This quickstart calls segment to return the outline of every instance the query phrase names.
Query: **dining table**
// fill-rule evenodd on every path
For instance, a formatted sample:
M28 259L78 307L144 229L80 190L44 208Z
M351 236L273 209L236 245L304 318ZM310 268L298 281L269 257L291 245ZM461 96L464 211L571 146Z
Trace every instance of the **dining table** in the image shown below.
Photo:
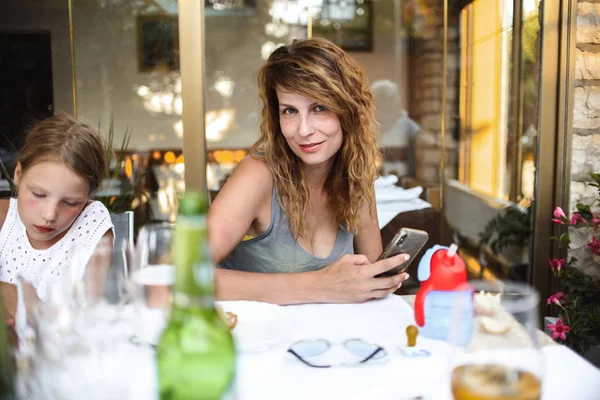
M231 331L236 345L236 375L225 400L316 399L452 399L449 376L454 348L445 342L418 335L416 347L428 350L429 357L408 357L405 352L407 344L406 327L415 324L413 307L414 296L392 295L385 298L357 304L306 304L285 306L253 301L219 301L216 306L237 315L237 323ZM557 344L541 331L538 331L539 353L543 359L542 400L561 399L600 400L600 370L564 345ZM129 343L115 356L107 356L103 370L109 375L103 382L95 381L98 391L82 388L88 399L111 399L152 400L158 397L154 347ZM353 338L381 346L387 355L383 360L328 368L315 368L305 365L287 351L296 342L322 338L335 346ZM79 379L75 371L48 379L58 387L77 384ZM109 386L119 386L118 381L122 387L108 392Z
M426 349L432 354L428 357L418 358L406 357L403 352L407 345L406 326L415 324L413 306L415 297L391 295L383 299L357 304L309 304L286 306L252 302L221 302L223 309L238 314L238 323L233 332L238 348L237 372L235 390L238 399L433 399L437 400L452 399L449 376L453 348L447 342L421 337L417 337L417 346ZM537 331L545 370L542 380L542 399L600 399L600 371L569 348L555 343L541 331ZM348 339L357 338L383 346L389 357L386 363L367 363L352 367L312 368L287 355L287 349L298 340L322 338L334 343L341 343Z

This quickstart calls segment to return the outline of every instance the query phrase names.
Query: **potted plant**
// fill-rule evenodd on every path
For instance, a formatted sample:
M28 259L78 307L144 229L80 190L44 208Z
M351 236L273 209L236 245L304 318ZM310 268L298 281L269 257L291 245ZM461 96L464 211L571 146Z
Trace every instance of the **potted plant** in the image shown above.
M124 165L132 131L128 128L126 128L120 148L116 155L113 149L114 135L114 125L111 118L105 145L105 151L107 163L107 168L102 186L96 195L95 199L102 202L112 214L117 214L126 211L135 209L141 203L140 199L147 197L142 188L144 174L134 178L132 182L127 182L127 186L123 187Z
M479 235L480 262L482 267L492 261L500 265L506 264L508 268L507 274L510 279L523 281L527 280L527 272L529 268L529 244L532 232L531 225L531 201L523 200L517 204L510 204L487 222L483 230Z
M547 320L546 328L554 340L566 344L595 364L600 366L600 293L600 282L596 277L584 272L583 268L596 267L600 259L600 212L594 212L595 206L600 205L600 189L596 198L590 204L578 203L574 212L568 217L560 207L556 207L552 221L568 228L561 235L551 237L558 245L560 249L571 250L565 258L554 258L548 262L559 287L558 291L547 299L547 305L554 305L557 312L555 319ZM600 188L600 174L591 174L593 182L588 184L595 187ZM579 258L574 257L574 251Z

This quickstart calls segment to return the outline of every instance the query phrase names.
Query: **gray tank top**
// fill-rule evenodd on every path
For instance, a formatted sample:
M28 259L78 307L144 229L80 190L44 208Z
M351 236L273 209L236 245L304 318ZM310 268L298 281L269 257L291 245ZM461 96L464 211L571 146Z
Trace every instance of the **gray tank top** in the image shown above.
M230 254L218 267L223 268L243 271L272 273L281 272L301 272L318 270L327 266L346 254L354 254L353 240L355 235L345 229L338 228L337 238L331 254L325 258L318 258L308 253L298 244L291 231L287 217L281 208L275 189L272 196L271 219L268 229L259 236L239 243Z

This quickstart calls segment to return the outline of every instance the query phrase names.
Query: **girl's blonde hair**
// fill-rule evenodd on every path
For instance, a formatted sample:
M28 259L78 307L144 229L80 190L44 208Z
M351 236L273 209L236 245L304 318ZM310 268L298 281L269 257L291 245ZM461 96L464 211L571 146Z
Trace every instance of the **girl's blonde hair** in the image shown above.
M88 182L91 194L99 187L107 170L107 165L103 139L97 129L83 122L78 121L66 113L59 113L42 121L31 129L26 135L24 144L18 158L23 174L29 168L40 161L53 161L63 163Z
M379 151L374 130L375 121L374 116L373 97L362 70L352 58L336 45L324 39L313 38L306 40L295 41L290 45L280 47L273 52L258 74L258 87L263 104L260 136L251 151L263 158L272 172L280 203L288 218L292 232L298 236L306 236L308 228L305 219L305 212L309 198L309 189L301 168L301 161L290 149L281 131L279 120L279 109L276 87L316 100L339 117L343 134L343 145L336 155L325 185L328 192L329 204L337 223L356 234L361 228L361 209L367 205L371 207L374 201L373 182L377 175L376 161Z

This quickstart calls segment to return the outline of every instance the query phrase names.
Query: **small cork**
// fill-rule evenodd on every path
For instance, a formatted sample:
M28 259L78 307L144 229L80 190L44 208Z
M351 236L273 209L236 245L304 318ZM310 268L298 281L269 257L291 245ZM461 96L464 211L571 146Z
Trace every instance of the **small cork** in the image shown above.
M407 346L410 347L415 347L416 345L417 337L419 333L419 332L418 328L414 325L410 325L406 328L407 342Z

